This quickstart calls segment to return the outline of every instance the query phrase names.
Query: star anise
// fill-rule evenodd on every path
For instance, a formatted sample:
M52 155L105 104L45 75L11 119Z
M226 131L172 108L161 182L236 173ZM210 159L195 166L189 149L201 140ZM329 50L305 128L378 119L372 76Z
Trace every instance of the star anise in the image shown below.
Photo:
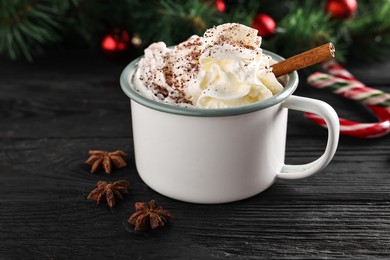
M111 174L112 164L117 168L122 168L126 166L127 165L124 159L123 158L127 156L128 156L125 152L121 150L116 150L118 151L111 152L96 150L90 150L89 153L91 156L87 159L85 163L92 165L91 172L92 173L93 173L101 166L103 166L104 170L107 174Z
M135 225L135 231L140 231L145 230L150 228L155 229L159 227L163 227L167 223L174 217L168 210L163 209L163 207L157 204L155 200L151 200L148 204L143 202L136 202L135 205L136 212L132 214L128 220L129 224Z
M112 183L110 182L108 183L103 181L99 181L97 182L97 186L90 192L87 198L92 200L96 200L97 202L97 206L105 197L109 207L112 208L115 206L116 201L115 197L118 197L119 199L123 199L123 194L127 194L128 193L128 189L127 188L129 184L126 180L119 180Z

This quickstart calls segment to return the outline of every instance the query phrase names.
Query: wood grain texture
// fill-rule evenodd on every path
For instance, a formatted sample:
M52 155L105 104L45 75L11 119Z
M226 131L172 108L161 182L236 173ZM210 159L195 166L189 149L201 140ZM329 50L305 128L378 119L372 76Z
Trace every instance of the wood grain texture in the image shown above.
M74 52L52 54L32 64L0 60L0 259L61 259L65 258L88 259L92 258L141 259L324 259L332 258L390 259L390 137L364 140L342 136L337 153L330 165L317 175L301 180L279 180L268 190L249 199L233 203L216 205L202 205L179 202L160 195L146 186L139 177L135 168L130 117L129 101L119 88L119 76L125 65L111 63L94 54ZM325 146L326 131L303 117L302 113L290 112L289 117L286 162L293 164L309 162L320 156ZM175 220L164 229L143 233L135 233L125 220L134 212L134 202L155 199L174 214ZM130 181L130 193L111 211L104 205L99 206L85 198L98 180L112 181L122 179ZM90 174L88 165L84 164L89 149L122 150L129 152L128 166L109 175L102 172ZM323 91L313 89L302 83L295 94L324 100L334 106L340 115L354 120L369 121L375 119L363 107ZM351 66L357 77L368 80L371 86L390 91L390 77L387 73L390 63L364 66Z

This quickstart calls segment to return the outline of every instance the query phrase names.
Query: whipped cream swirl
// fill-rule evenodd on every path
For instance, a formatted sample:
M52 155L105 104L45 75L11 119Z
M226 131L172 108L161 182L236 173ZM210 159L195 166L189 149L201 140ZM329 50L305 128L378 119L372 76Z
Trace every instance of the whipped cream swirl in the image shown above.
M257 30L239 24L229 23L208 29L202 37L193 36L173 49L168 49L165 44L161 42L150 45L145 51L145 56L139 63L133 82L134 88L148 98L161 102L184 106L192 106L202 108L220 108L235 107L253 103L266 99L280 92L283 88L274 75L270 67L271 58L267 55L263 54L260 48L261 37L257 36Z

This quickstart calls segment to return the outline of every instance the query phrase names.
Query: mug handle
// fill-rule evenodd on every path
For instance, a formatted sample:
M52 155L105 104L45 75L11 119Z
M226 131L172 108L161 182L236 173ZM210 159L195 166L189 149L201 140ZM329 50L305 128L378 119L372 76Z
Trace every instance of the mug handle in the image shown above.
M310 163L297 165L284 165L281 170L281 172L277 174L277 177L284 179L298 179L307 177L323 169L332 159L336 151L338 145L340 126L338 117L334 109L328 104L322 101L314 99L296 96L292 95L282 103L282 107L295 110L314 113L320 116L325 120L328 130L328 139L324 154L316 160Z

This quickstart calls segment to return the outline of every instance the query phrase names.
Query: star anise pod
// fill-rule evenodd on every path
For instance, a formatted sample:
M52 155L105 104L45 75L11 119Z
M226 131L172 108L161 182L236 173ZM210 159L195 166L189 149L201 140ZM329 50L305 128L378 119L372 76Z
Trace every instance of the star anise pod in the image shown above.
M112 183L110 182L108 183L103 181L99 181L97 182L97 186L90 192L87 198L92 200L96 200L97 202L97 206L105 197L109 207L112 208L115 206L116 201L115 197L118 197L119 199L123 199L123 194L127 194L128 193L128 189L127 188L129 184L126 180L119 180Z
M167 223L174 217L168 210L163 209L163 207L157 204L155 200L152 200L148 203L140 202L136 202L135 205L136 212L132 214L128 220L129 224L135 225L135 231L140 231L145 230L150 228L155 229L159 227L163 227Z
M114 151L115 152L110 152L98 150L90 150L89 152L90 156L86 161L85 163L92 165L91 172L92 173L93 173L101 166L103 166L104 170L107 174L111 174L112 165L113 165L117 168L122 168L126 166L127 165L124 159L123 158L127 156L128 156L124 151L120 150Z

